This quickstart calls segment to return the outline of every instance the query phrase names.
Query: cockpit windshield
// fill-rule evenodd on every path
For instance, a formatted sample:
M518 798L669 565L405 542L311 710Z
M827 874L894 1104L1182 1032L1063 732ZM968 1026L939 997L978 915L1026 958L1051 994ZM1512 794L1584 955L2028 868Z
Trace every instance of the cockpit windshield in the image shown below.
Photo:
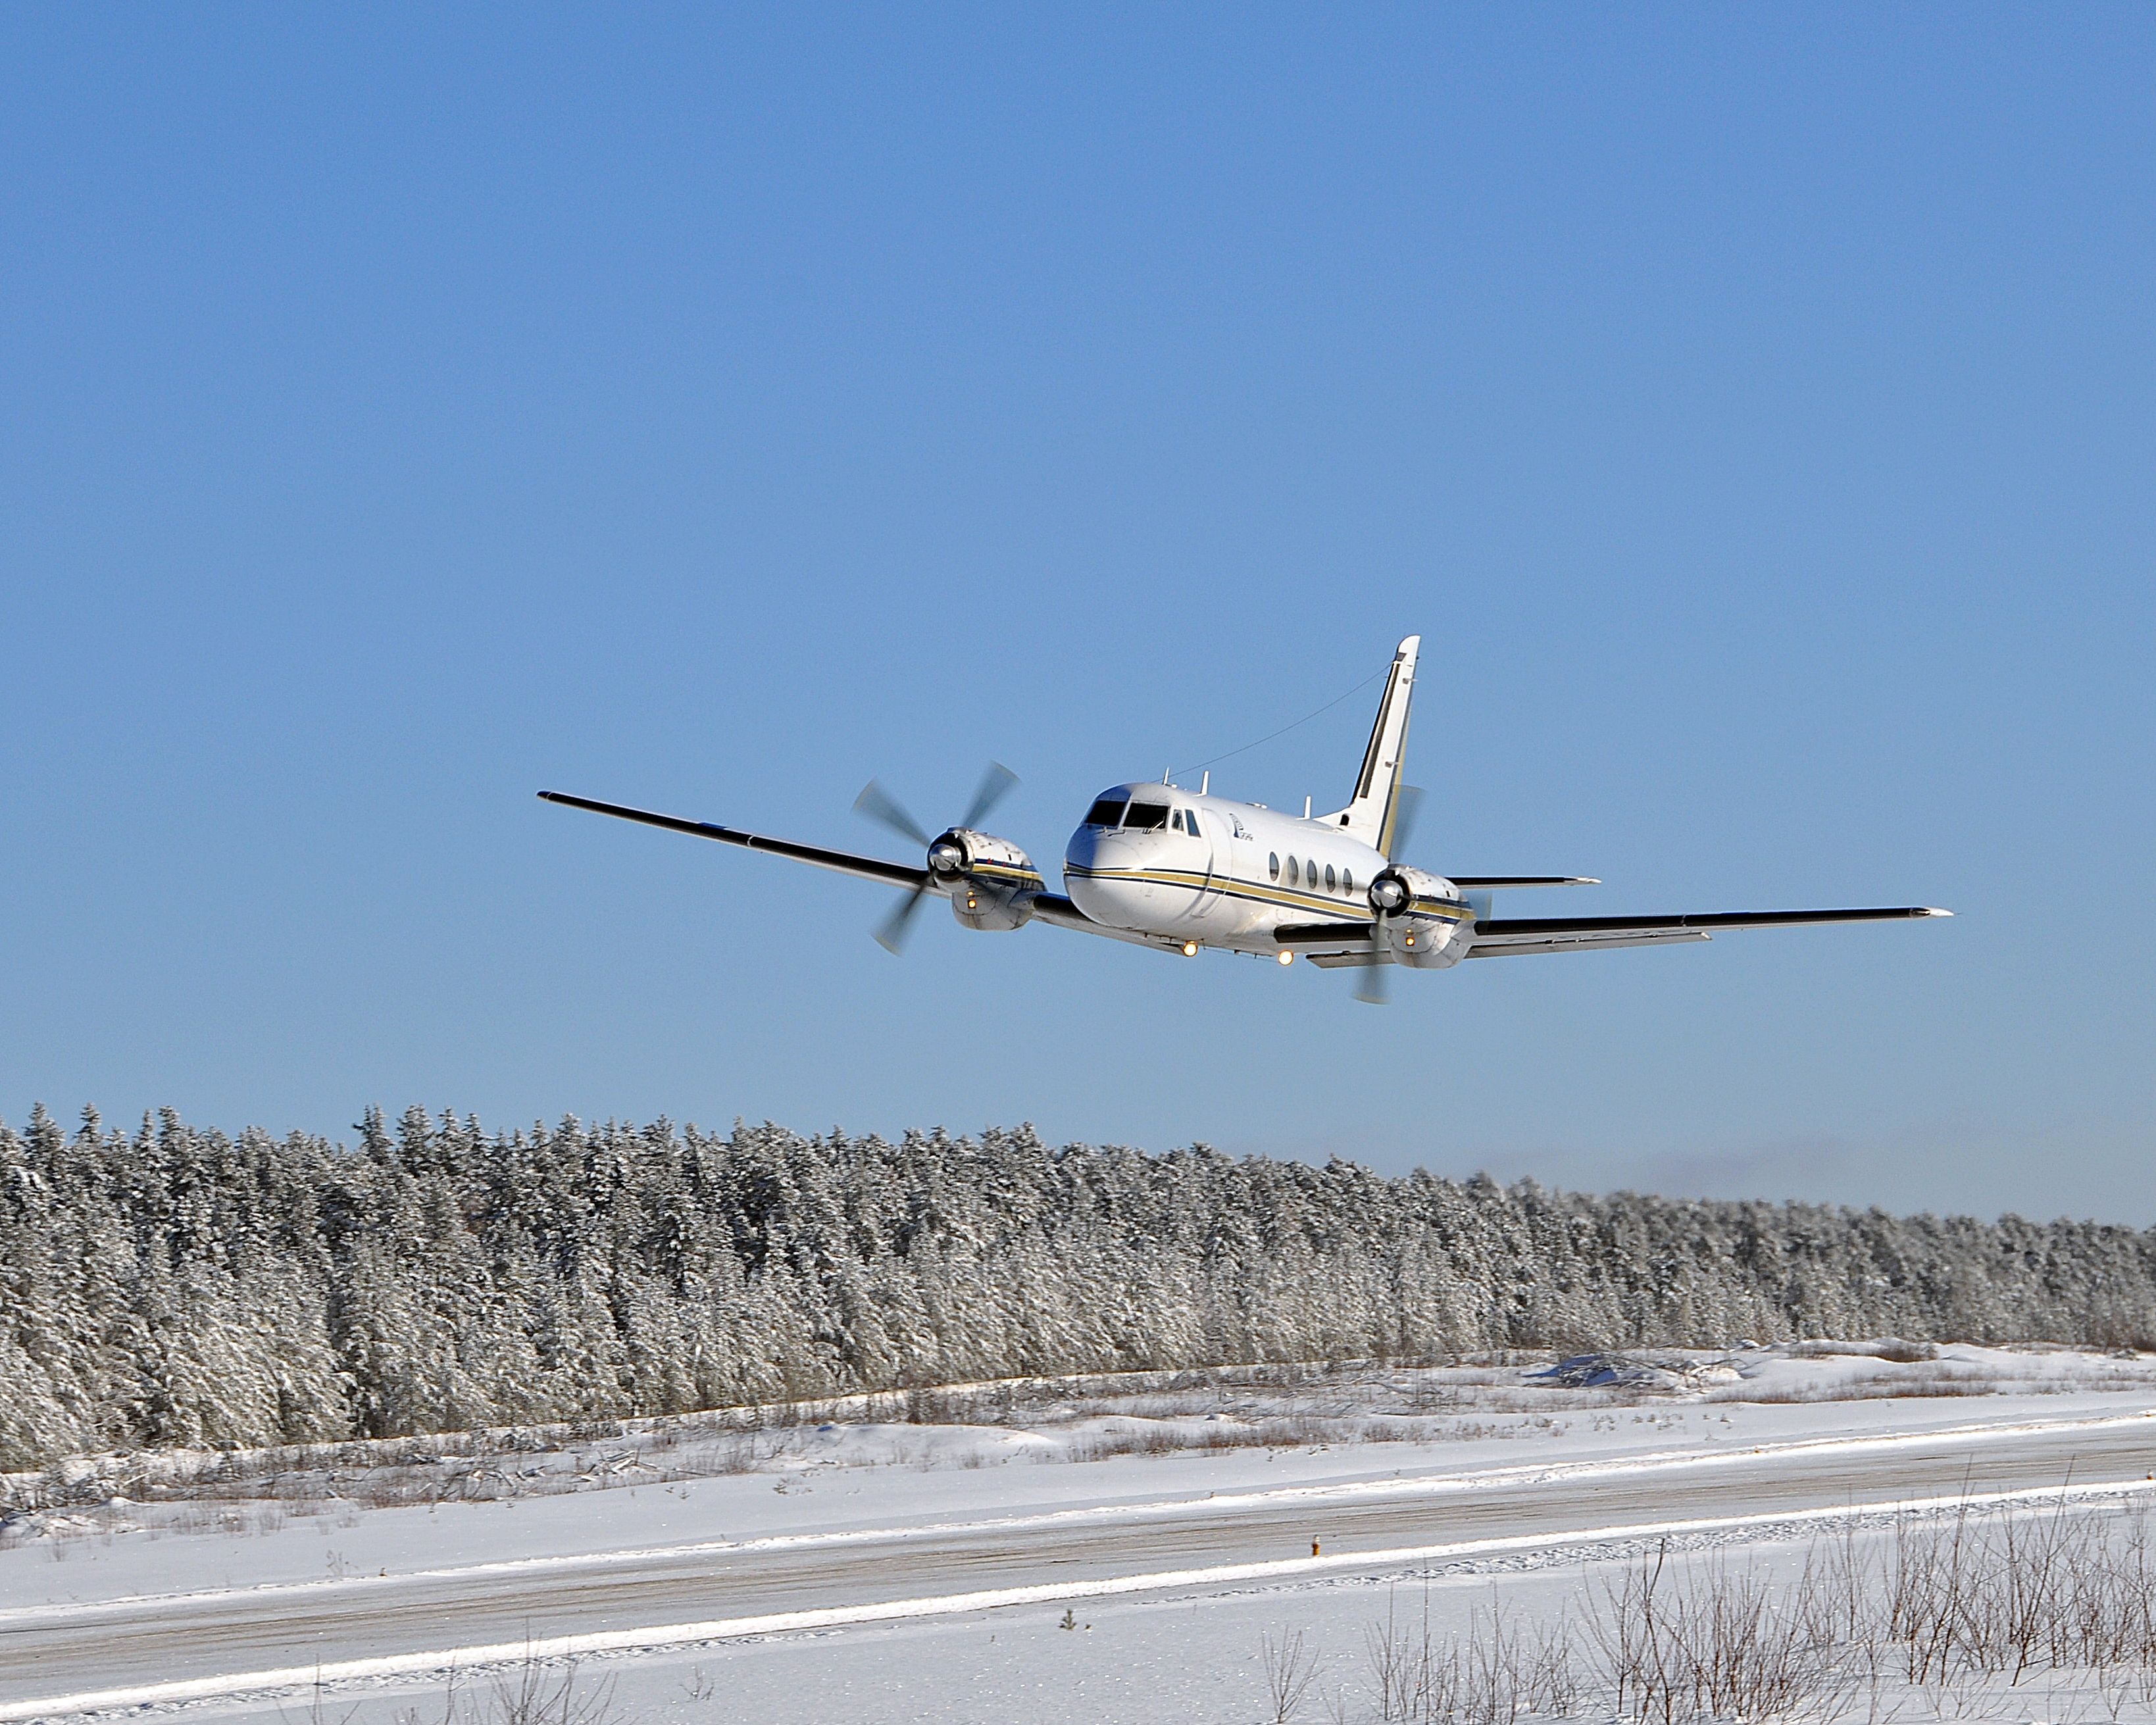
M1126 829L1164 829L1168 824L1169 808L1168 804L1132 801L1125 820Z
M1127 793L1116 790L1103 795L1095 802L1086 818L1085 824L1113 829L1121 823L1127 800Z

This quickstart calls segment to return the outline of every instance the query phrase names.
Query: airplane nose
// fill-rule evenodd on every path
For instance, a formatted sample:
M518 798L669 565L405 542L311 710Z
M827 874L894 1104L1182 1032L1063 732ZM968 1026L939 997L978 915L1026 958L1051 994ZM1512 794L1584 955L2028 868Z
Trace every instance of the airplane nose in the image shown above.
M1080 828L1072 834L1065 850L1065 864L1081 868L1133 866L1131 842L1117 832L1090 826Z
M1097 829L1083 829L1073 837L1066 853L1066 860L1081 867L1115 869L1140 866L1138 847L1134 840L1121 833Z
M1140 928L1149 927L1161 912L1153 901L1158 888L1127 875L1144 868L1149 858L1142 838L1112 830L1086 829L1074 835L1066 853L1065 888L1080 909L1092 919L1114 927Z

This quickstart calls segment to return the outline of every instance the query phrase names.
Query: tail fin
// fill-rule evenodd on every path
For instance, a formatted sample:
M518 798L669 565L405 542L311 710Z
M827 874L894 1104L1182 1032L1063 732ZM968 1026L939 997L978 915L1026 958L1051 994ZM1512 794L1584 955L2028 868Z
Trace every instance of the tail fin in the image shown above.
M1327 822L1391 857L1399 813L1401 780L1411 698L1420 637L1408 636L1398 648L1378 710L1353 797L1347 807L1324 819Z

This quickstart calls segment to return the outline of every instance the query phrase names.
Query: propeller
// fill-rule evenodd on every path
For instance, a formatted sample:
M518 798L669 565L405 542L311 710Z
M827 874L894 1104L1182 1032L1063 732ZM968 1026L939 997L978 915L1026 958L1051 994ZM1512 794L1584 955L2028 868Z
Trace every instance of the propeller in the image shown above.
M1393 845L1387 861L1399 860L1407 849L1423 805L1424 794L1421 788L1403 784L1397 792L1397 805L1394 814Z
M1376 1005L1385 1005L1389 1002L1389 972L1393 967L1389 959L1377 963L1358 968L1354 997L1359 1002Z
M929 876L905 896L873 932L877 942L895 956L901 953L920 903L937 880L954 879L963 871L966 859L963 848L947 836L933 839L910 812L877 781L870 781L855 800L855 809L925 849ZM1017 776L999 763L991 762L967 809L953 829L975 828L1018 782Z
M1424 792L1418 787L1404 784L1399 787L1389 862L1399 859L1406 850L1424 802ZM1354 998L1362 1003L1380 1005L1389 1004L1390 961L1358 968ZM1372 906L1374 915L1373 931L1381 929L1385 916L1404 902L1404 895L1397 893L1397 882L1382 878L1372 886ZM1395 902L1387 903L1382 896L1388 886L1394 889Z

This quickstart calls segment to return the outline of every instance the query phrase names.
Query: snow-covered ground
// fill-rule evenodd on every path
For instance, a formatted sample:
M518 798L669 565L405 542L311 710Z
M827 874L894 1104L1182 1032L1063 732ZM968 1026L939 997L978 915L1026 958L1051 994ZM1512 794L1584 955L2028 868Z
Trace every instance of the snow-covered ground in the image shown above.
M1371 1627L1389 1614L1444 1642L1500 1610L1512 1625L1554 1624L1628 1563L1673 1542L1678 1563L1754 1562L1787 1579L1822 1538L1891 1541L1897 1513L1933 1513L1964 1496L2124 1515L2156 1481L2156 1360L2065 1351L1794 1344L1732 1351L1406 1369L1369 1366L986 1385L827 1407L301 1453L90 1459L7 1486L18 1510L0 1530L0 1719L148 1708L215 1719L439 1717L454 1667L463 1708L475 1718L504 1712L496 1686L534 1651L551 1685L575 1655L579 1691L607 1717L628 1719L1242 1721L1270 1717L1261 1642L1293 1637L1322 1667L1295 1717L1377 1717ZM2139 1717L2123 1676L1964 1681L1956 1702L2018 1717ZM1944 1689L1873 1684L1860 1707L1945 1707Z

